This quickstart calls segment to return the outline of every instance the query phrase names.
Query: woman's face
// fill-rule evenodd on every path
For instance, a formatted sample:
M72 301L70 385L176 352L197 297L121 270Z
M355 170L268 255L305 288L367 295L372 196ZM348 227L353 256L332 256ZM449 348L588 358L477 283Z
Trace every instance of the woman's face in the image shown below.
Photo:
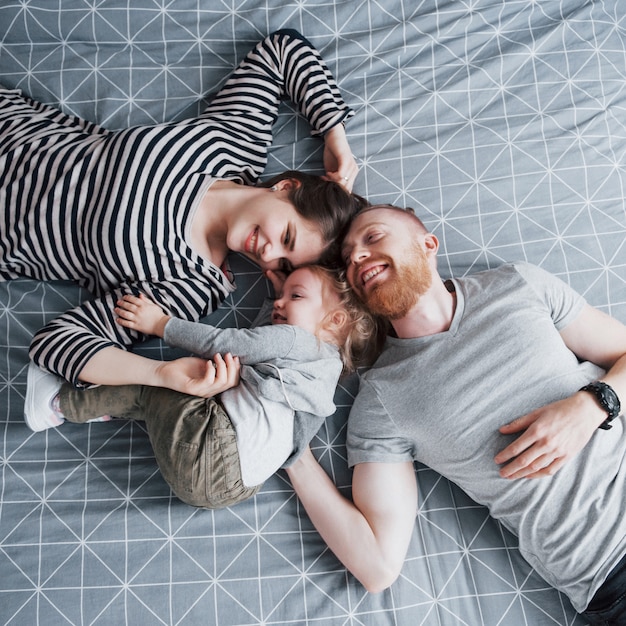
M227 239L228 248L233 251L242 253L265 269L284 270L317 261L321 255L325 246L320 232L316 224L301 217L288 199L288 192L282 188L272 191L268 189L256 197L248 206L246 210L230 227Z

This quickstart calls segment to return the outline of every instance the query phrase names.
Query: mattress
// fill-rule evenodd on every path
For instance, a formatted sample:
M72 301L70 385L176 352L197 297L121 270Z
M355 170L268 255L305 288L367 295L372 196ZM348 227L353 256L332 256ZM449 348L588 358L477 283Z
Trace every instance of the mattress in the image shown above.
M239 60L261 38L280 27L300 30L322 53L355 115L346 128L360 171L354 190L373 201L413 207L440 240L439 268L444 276L459 276L519 259L533 262L563 278L596 306L626 323L626 8L621 1L387 0L219 1L87 0L0 0L0 83L109 128L187 118L199 112ZM272 477L252 500L221 511L196 510L178 501L161 478L142 422L114 421L31 433L22 420L29 343L35 331L60 313L90 296L72 283L0 282L0 428L2 432L0 504L0 623L10 625L277 625L524 626L586 624L563 595L549 586L520 556L515 537L454 485L425 466L415 465L420 494L414 532L400 579L381 594L368 594L326 547L308 519L282 470ZM292 168L320 174L323 148L288 102L281 108L265 177ZM351 477L345 450L346 420L359 383L354 375L341 383L335 397L337 409L312 442L313 452L341 490L349 496ZM249 327L271 289L254 264L233 254L237 289L208 320L222 326ZM153 339L136 350L154 358L170 358L179 354Z

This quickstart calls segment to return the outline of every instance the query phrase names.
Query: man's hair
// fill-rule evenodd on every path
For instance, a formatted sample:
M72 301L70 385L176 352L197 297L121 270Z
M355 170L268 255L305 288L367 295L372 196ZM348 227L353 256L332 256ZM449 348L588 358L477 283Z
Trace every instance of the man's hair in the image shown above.
M369 204L367 200L360 196L349 192L340 184L322 179L320 176L308 174L294 170L289 170L275 176L259 185L263 187L272 187L282 180L291 179L298 181L299 185L294 185L289 191L288 197L299 215L304 219L316 225L319 229L325 246L325 250L319 262L324 265L337 266L339 258L339 246L348 229L352 219L356 214Z
M364 213L376 210L384 209L398 212L410 218L423 233L427 233L429 232L422 220L417 216L414 209L410 207L401 207L389 204L369 204L361 209L355 217Z

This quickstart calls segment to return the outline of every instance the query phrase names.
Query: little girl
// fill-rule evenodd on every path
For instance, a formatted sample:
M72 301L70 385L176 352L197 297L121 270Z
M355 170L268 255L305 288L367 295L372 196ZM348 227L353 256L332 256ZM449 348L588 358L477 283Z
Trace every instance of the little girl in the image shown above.
M265 480L281 467L292 464L307 446L326 417L335 413L333 397L340 375L370 362L374 356L376 323L355 301L345 282L333 272L320 266L307 266L296 270L286 278L280 297L273 304L272 325L249 329L223 329L171 317L144 296L123 296L115 310L120 326L162 337L168 344L188 350L208 359L220 353L237 355L241 363L240 384L212 398L190 396L165 388L139 385L107 386L78 390L54 376L33 367L29 374L25 413L26 422L34 430L44 430L67 421L83 423L105 415L144 420L160 471L176 495L190 505L209 508L229 506L255 495Z

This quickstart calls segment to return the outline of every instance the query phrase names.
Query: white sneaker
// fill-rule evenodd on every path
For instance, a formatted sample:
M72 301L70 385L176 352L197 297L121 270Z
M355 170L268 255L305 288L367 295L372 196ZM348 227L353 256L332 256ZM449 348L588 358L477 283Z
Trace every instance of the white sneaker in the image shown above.
M43 370L31 362L28 369L27 378L27 386L24 410L24 420L31 430L38 432L61 425L65 420L54 411L52 404L64 381L60 378Z

